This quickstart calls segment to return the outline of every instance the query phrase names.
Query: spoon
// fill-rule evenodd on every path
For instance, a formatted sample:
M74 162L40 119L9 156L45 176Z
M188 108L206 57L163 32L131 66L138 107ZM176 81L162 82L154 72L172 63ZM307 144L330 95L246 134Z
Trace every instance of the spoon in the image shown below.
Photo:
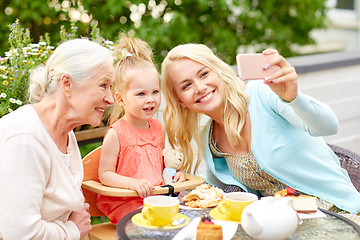
M183 217L175 220L171 223L167 225L166 225L162 227L176 226L184 224L186 220L187 219Z
M177 219L172 222L171 225L176 226L184 224L186 220L187 219L183 217L178 219Z

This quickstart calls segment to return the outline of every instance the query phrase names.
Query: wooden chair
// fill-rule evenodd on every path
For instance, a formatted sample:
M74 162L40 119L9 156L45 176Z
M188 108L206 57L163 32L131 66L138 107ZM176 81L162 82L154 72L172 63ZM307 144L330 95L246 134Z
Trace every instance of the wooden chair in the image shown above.
M86 200L90 205L89 211L91 216L104 217L105 215L96 207L96 200L97 194L108 196L122 197L133 196L138 196L136 191L132 190L110 187L101 184L98 177L98 169L101 152L101 146L92 151L82 159L84 171L84 179L82 185L83 193ZM156 186L153 193L154 195L165 194L169 194L169 189L173 189L174 194L183 190L188 190L193 189L197 186L205 183L205 179L191 174L186 174L186 181L179 183L173 183L171 188L167 187ZM101 223L99 224L92 225L92 229L88 237L90 240L109 239L116 239L116 225L111 223Z

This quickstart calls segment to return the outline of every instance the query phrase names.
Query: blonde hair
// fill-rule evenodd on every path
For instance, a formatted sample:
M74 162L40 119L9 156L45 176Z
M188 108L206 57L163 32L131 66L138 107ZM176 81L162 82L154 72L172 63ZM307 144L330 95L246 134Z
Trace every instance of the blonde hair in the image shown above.
M223 84L224 88L224 107L223 122L228 140L233 145L242 141L240 134L245 122L249 101L246 91L245 83L238 78L230 66L218 58L207 46L200 44L184 44L173 48L167 55L162 64L162 75L161 87L167 104L166 104L163 115L164 120L169 142L172 148L178 147L185 156L184 166L187 172L191 172L194 154L191 145L191 141L194 140L198 147L197 160L193 170L196 172L203 155L203 147L200 140L200 124L201 114L193 112L187 108L181 106L176 93L171 84L171 67L175 62L185 58L193 60L209 68L217 73Z
M116 46L114 51L114 55L117 61L114 68L114 81L112 87L113 97L116 92L124 93L128 89L129 81L126 74L128 70L141 69L147 67L153 67L157 69L153 61L153 54L150 46L144 41L138 38L133 38L122 34ZM122 106L121 107L118 103L114 103L109 110L108 115L108 123L111 125L123 116L125 112Z
M93 42L85 38L68 40L57 47L47 61L45 65L41 65L30 71L30 80L28 92L29 94L29 101L33 103L41 101L45 95L50 94L57 90L60 78L62 74L68 74L75 83L80 84L90 78L98 72L100 67L108 65L113 66L113 60L111 51L95 42Z

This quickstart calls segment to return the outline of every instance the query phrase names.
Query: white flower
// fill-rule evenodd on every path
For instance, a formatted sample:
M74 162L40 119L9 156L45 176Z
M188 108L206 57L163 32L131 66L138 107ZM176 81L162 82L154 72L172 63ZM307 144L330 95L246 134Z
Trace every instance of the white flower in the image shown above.
M39 45L46 45L48 43L44 42L39 42Z
M32 49L29 47L23 47L23 52L26 53L24 52L28 52Z
M10 113L14 111L13 110L9 108L8 109L8 110Z
M16 100L16 104L21 105L22 105L22 101L20 100Z
M14 98L10 98L9 101L12 103L16 103L16 100Z
M32 48L37 48L41 45L37 44L31 44L27 45L30 46Z
M1 93L0 97L5 98L7 97L6 93Z
M5 66L0 66L0 70L6 70L7 67Z

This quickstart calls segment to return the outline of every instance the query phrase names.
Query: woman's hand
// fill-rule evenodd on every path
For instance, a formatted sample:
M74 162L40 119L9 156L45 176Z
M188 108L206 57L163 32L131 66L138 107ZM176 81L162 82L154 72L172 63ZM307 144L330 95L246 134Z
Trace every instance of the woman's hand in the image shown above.
M130 187L130 189L134 190L138 193L141 198L144 198L151 195L154 189L154 187L152 184L152 183L145 179L137 179L133 178L135 179L131 180Z
M89 206L91 206L87 203L85 203L84 202L83 207L80 211L73 211L70 215L68 220L74 222L74 223L77 227L79 229L80 235L80 239L84 238L90 231L92 227L91 226L91 217L88 211L89 211Z
M180 171L177 171L175 176L174 177L173 181L176 182L184 182L186 180L185 176L185 172L182 170L178 170Z
M264 82L266 84L283 100L287 102L291 102L296 98L297 94L298 87L297 82L297 74L294 67L289 64L285 59L285 58L278 54L278 51L274 49L267 49L262 52L266 55L272 54L276 54L270 61L268 66L264 66L266 69L273 65L277 65L281 68L270 76L267 77Z

